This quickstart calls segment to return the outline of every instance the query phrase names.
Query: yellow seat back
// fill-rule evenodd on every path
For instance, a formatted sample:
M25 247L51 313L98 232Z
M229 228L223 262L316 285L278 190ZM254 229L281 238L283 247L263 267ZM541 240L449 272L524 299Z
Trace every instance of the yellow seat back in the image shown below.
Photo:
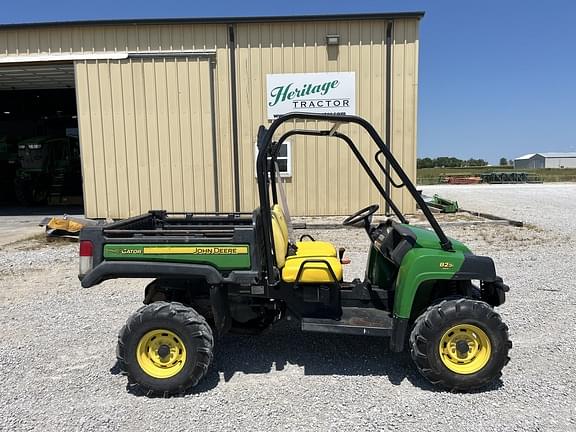
M278 268L284 267L286 261L286 257L288 249L288 241L284 234L280 224L275 214L272 212L272 229L274 244L274 250L276 261Z
M283 235L287 242L289 239L288 227L284 212L283 211L279 204L274 204L271 210L272 214L274 218L276 218Z

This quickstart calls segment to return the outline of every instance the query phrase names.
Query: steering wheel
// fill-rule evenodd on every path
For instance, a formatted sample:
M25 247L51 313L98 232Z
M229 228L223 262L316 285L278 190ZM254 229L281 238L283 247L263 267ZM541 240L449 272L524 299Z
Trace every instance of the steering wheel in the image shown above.
M374 204L365 208L346 218L342 223L343 225L348 226L353 226L357 225L361 222L364 221L363 227L369 226L371 220L371 216L379 209L379 204Z

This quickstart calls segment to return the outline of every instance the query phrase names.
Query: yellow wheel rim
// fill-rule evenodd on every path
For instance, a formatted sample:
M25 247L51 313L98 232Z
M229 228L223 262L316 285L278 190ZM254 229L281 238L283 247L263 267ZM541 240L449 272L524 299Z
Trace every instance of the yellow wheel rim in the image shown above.
M155 378L164 379L172 377L179 373L185 365L186 359L186 349L180 337L168 330L162 329L156 329L148 332L141 338L138 344L136 355L138 363L142 370L147 374Z
M440 357L444 365L450 370L458 374L472 374L477 372L483 368L489 361L491 354L491 343L486 333L478 327L470 324L460 324L451 328L445 332L440 341L439 348Z

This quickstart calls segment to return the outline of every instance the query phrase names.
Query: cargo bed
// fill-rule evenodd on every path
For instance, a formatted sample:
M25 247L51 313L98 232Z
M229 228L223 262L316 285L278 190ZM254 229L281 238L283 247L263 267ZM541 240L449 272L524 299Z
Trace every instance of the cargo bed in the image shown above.
M171 212L154 210L146 214L123 220L104 226L103 231L104 235L111 238L121 238L171 236L189 236L197 238L221 238L230 239L234 234L235 229L241 227L249 227L254 223L251 213L201 213Z
M109 224L84 228L80 234L81 248L81 260L86 266L81 267L79 277L86 288L107 279L126 277L160 278L158 277L192 278L196 275L210 281L218 282L230 278L235 279L254 278L260 267L260 259L256 242L254 218L251 213L181 213L156 210L145 214ZM90 258L82 261L83 248L85 257Z

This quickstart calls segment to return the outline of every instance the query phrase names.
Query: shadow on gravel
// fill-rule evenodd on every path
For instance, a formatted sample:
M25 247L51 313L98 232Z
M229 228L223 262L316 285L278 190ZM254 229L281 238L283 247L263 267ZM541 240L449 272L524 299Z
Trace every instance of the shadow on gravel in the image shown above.
M375 376L382 376L394 385L399 385L406 379L415 386L427 391L438 392L443 391L432 385L417 372L408 353L391 353L388 349L388 339L372 337L361 337L301 332L296 322L281 322L272 327L269 331L257 336L248 336L228 335L216 342L213 362L207 374L197 386L190 390L187 394L196 394L209 391L220 385L222 380L227 383L236 373L249 374L265 374L274 371L281 371L288 365L296 365L304 368L304 375ZM499 389L503 385L500 379L490 386L478 391L483 393ZM139 397L145 394L136 387L127 384L128 392ZM122 373L117 364L109 371L113 374Z

